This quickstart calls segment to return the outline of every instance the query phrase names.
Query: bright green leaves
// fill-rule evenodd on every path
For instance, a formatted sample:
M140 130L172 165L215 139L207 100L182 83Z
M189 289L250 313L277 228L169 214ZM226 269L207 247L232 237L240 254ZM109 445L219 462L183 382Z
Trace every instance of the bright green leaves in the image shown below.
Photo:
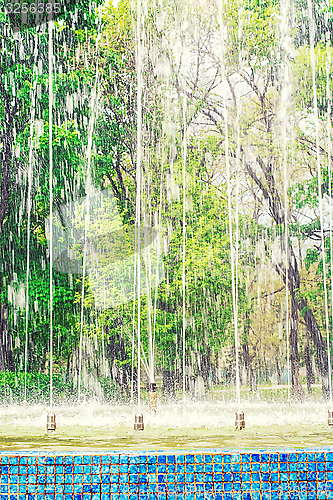
M297 107L302 112L304 117L308 113L312 113L314 108L314 98L312 76L312 70L309 47L301 47L298 51L296 56L293 61L293 77L295 86L297 90L294 95ZM318 110L320 117L325 118L328 110L328 91L332 94L333 88L333 68L332 63L333 57L333 48L320 42L315 48L315 63L316 85Z

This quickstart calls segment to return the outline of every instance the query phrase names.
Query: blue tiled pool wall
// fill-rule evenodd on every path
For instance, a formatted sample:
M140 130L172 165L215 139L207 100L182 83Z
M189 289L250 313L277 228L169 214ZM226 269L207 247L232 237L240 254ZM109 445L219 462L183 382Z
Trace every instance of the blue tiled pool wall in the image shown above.
M298 499L302 500L333 499L333 450L279 451L213 451L178 453L171 452L121 453L96 453L6 452L0 452L1 470L1 500L110 500L202 500L207 499L222 500L285 500Z

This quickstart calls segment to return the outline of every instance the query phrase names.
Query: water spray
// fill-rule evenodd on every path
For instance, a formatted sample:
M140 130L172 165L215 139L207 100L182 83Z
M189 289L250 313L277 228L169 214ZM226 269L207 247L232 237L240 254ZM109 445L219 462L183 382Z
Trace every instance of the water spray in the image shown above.
M141 240L141 169L142 147L142 64L141 41L141 1L137 0L137 11L136 30L137 46L136 57L137 61L136 66L137 88L137 143L136 166L136 212L137 248L137 351L138 355L137 364L137 403L139 411L141 406L141 395L140 391L141 379L141 295L141 263L140 254L141 250L140 246ZM134 430L144 430L142 413L135 416ZM140 428L136 425L140 424Z
M186 105L186 98L184 98L183 113L184 138L183 151L183 167L182 171L183 187L183 198L182 231L182 353L183 357L182 361L183 371L183 411L185 407L186 378L186 372L185 368L186 358L186 167L187 145Z
M290 404L290 338L289 301L289 260L289 239L288 216L288 168L287 145L287 118L288 96L288 88L289 78L287 62L287 56L285 54L282 90L281 95L281 109L283 110L282 127L282 138L283 160L283 176L284 198L284 235L285 257L285 294L286 334L287 368L287 399ZM288 34L286 30L288 25L287 20L287 2L282 2L281 34L282 32L285 47L287 47Z
M49 56L48 60L49 70L49 186L50 208L50 246L49 250L50 268L50 273L49 278L50 284L50 310L49 314L50 322L50 336L49 340L50 352L50 363L49 367L50 377L50 407L53 408L53 240L53 162L52 128L53 124L53 21L50 20L48 26L48 46ZM51 413L47 415L47 431L54 431L56 428L55 413Z
M26 252L27 254L26 285L26 304L25 327L25 338L24 361L24 401L26 404L27 396L27 377L28 355L28 337L29 315L29 288L30 266L30 257L31 213L31 200L32 178L33 146L34 148L33 137L33 130L35 121L36 101L37 86L36 67L37 56L38 52L37 49L38 33L35 34L35 51L33 71L33 87L31 93L31 98L32 106L30 120L31 120L30 129L30 137L28 167L28 185L27 208L28 212L27 223L27 248Z
M238 320L238 310L237 299L238 295L237 286L237 277L235 269L236 260L238 256L238 250L235 251L233 243L232 210L231 187L230 157L229 150L228 110L226 92L223 87L224 117L225 156L227 184L228 214L228 232L230 243L231 269L232 303L234 334L236 373L236 398L239 410L236 414L243 415L244 426L241 428L245 428L244 414L240 409L241 399L240 390L239 351L238 353L239 343ZM221 72L222 80L226 81L225 61L224 46L225 42L224 38L223 27L222 7L219 3L219 23L220 31L221 53ZM236 429L240 428L237 425L237 417L236 420Z
M312 78L313 96L314 107L315 129L316 157L318 186L318 196L319 206L321 237L321 249L323 269L323 280L325 304L325 322L326 330L327 352L327 365L328 387L330 403L333 403L332 376L332 371L330 355L330 342L329 327L328 304L328 299L326 273L326 259L325 246L324 223L322 184L322 178L320 160L319 127L317 90L316 85L316 65L314 41L315 35L315 26L313 16L313 7L312 0L308 0L309 21L310 43L310 54Z

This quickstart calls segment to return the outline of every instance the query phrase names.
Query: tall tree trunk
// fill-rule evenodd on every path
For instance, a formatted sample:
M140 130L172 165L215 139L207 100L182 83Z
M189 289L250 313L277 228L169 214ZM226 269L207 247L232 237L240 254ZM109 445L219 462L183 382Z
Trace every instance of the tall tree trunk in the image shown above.
M130 395L131 373L131 365L128 358L123 339L120 335L111 335L109 338L109 334L110 332L109 325L106 325L105 330L106 334L109 339L109 343L107 345L107 351L109 355L110 367L110 372L113 379L117 384L121 390L123 395L123 390L128 398ZM120 368L117 361L121 361L122 363Z
M163 386L162 388L163 392L163 396L168 403L170 400L174 401L176 396L175 395L175 374L171 370L165 369L163 371Z
M69 353L67 357L66 374L66 383L70 382L69 381L70 373L70 363L71 353Z
M292 297L291 300L290 329L290 360L291 364L292 386L292 394L293 398L299 401L303 401L304 397L304 394L302 386L300 382L299 373L299 363L298 340L298 312L297 305L294 299Z
M306 333L306 337L305 356L306 376L307 386L307 391L309 395L312 394L312 385L314 382L314 376L312 368L312 364L311 360L310 349L309 334L307 329Z
M295 303L295 305L303 318L308 332L312 339L317 355L316 359L319 373L321 378L323 399L327 400L329 397L328 370L328 358L326 345L321 333L316 319L305 298L300 297L300 275L295 254L292 246L289 246L288 251L288 286L291 297L291 301ZM284 263L282 261L276 264L276 269L285 284L286 282L286 275ZM281 255L283 255L283 244L281 244Z
M300 297L300 276L297 262L292 245L288 245L288 286L292 300L294 300L300 313L304 319L307 330L311 337L316 350L317 358L318 371L321 377L323 398L327 400L329 396L328 371L328 357L325 343L322 336L315 317L308 305L306 299ZM272 158L265 161L258 155L256 162L262 173L261 178L246 159L244 154L243 161L244 167L249 175L259 188L263 196L268 203L270 214L277 226L283 227L285 221L283 204L281 200L280 193L275 183ZM282 256L286 254L283 233L281 235L281 261L275 264L276 270L285 284L287 280L286 275L285 263L283 262Z
M300 297L300 277L296 259L292 246L289 253L289 266L290 272L289 287L292 298L296 302L298 310L303 317L306 325L307 330L313 341L316 350L318 369L321 377L323 398L327 400L329 396L328 369L328 358L326 344L321 333L316 319L312 311L308 306L306 299Z
M3 79L3 74L0 67L0 90L4 103L4 107L3 111L5 115L5 129L2 134L0 139L2 143L1 166L1 183L0 196L0 235L3 230L3 226L11 194L17 181L13 181L14 176L13 175L18 170L12 159L13 155L14 135L15 125L19 125L15 121L19 106L19 102L17 96L12 100L6 89Z
M243 343L242 348L242 352L243 362L246 370L248 382L249 383L251 392L254 392L256 389L255 377L253 371L252 365L252 361L249 352L249 345L247 340Z
M255 356L250 357L248 338L249 338L250 322L250 315L247 309L244 316L244 338L245 340L242 346L242 352L243 362L246 370L248 382L250 386L250 391L255 392L257 388L256 385L256 379L252 364L252 362Z
M329 397L329 390L328 367L328 358L326 346L319 329L318 324L311 309L310 310L305 299L301 299L299 302L298 307L303 317L308 331L311 336L313 342L316 350L316 359L319 373L321 378L322 386L323 398L328 401Z
M7 370L11 371L15 371L15 362L14 358L13 349L12 335L8 331L8 309L7 304L1 302L0 307L0 371L4 371Z
M277 371L278 383L280 385L282 385L282 374L278 359L278 357L276 357L276 367Z
M210 384L209 381L211 364L210 355L211 357L210 348L206 345L204 343L204 349L203 349L205 354L200 354L200 368L199 372L201 376L202 376L204 380L205 390L209 391Z
M218 385L219 383L218 370L219 360L218 355L218 351L216 351L215 354L214 359L214 363L211 364L212 376L212 381L213 385Z

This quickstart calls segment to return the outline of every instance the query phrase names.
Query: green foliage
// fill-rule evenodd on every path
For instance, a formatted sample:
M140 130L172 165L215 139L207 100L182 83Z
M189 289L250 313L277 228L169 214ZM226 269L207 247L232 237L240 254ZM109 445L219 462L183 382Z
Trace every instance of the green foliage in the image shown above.
M314 107L314 97L312 75L312 64L310 54L310 49L307 45L297 51L296 56L293 61L293 79L297 89L295 93L295 99L297 107L302 111L303 115L307 112L312 112ZM315 75L317 98L318 111L320 117L326 118L328 108L327 89L329 85L329 90L332 94L333 88L332 80L333 70L331 62L333 53L333 48L323 43L318 43L315 48ZM331 106L331 113L333 112Z
M22 402L24 399L24 390L25 380L24 373L20 372L12 372L6 371L0 373L0 399L2 404L10 404ZM49 398L50 384L50 380L49 375L35 372L27 373L27 403L32 404L46 404ZM70 401L73 397L73 386L71 381L66 381L65 374L59 373L53 374L53 384L54 400L58 403L66 401Z
M122 402L122 398L119 387L112 380L110 377L100 377L98 380L101 386L105 400L114 404Z
M74 382L65 380L77 369L80 330L96 346L88 372L99 381L105 399L120 401L123 397L123 376L130 374L133 354L132 341L139 327L132 318L138 307L137 298L118 305L133 287L133 277L124 261L136 252L131 241L136 213L136 187L137 82L135 52L136 43L130 1L121 0L115 8L111 2L103 7L103 13L83 0L79 4L77 25L70 11L62 22L56 21L54 31L53 118L52 131L54 211L84 196L92 187L87 185L87 169L90 164L93 187L99 190L109 189L115 196L122 228L114 231L113 220L100 216L89 229L87 236L89 245L103 225L109 229L94 246L99 261L106 265L103 278L113 269L115 279L108 284L108 295L118 297L118 302L102 309L96 297L93 279L89 273L84 279L78 272L66 273L53 269L54 382L56 399L71 398L75 392ZM200 73L192 91L187 91L188 110L182 117L180 76L175 72L166 83L153 71L155 52L168 59L169 53L161 43L156 14L148 8L145 19L147 49L142 60L144 84L142 138L143 147L141 216L145 224L160 231L164 252L162 256L165 276L155 289L154 278L147 279L148 293L141 296L141 332L142 348L148 359L152 335L155 341L154 363L157 370L167 369L177 374L182 368L183 333L185 337L186 364L192 364L194 378L207 367L206 372L212 371L216 353L234 344L233 330L230 240L225 176L225 105L222 101L218 77L209 91L200 88ZM46 223L50 213L50 198L48 33L45 29L26 28L22 37L14 36L4 14L0 13L1 44L0 53L0 134L9 144L0 174L2 218L0 222L0 300L5 312L17 372L0 372L0 400L15 401L22 398L26 309L28 303L28 384L30 401L47 400L49 379L50 291L49 244ZM283 237L283 180L279 170L283 155L280 140L279 94L281 89L280 2L273 0L253 0L243 3L225 2L221 16L226 28L225 59L229 88L233 99L246 88L239 122L236 102L229 104L229 156L234 167L238 153L253 168L251 202L239 214L237 302L242 343L252 340L255 353L259 342L252 333L256 320L259 328L269 325L278 317L272 309L281 307L280 297L267 309L260 307L259 267L265 265L269 249L265 248L261 257L257 248L261 240L276 239ZM321 226L317 217L306 223L292 214L318 208L318 190L315 166L312 77L309 46L301 46L290 63L293 75L292 118L307 120L311 133L305 133L297 127L295 144L286 148L287 161L293 168L289 199L291 215L290 236L303 240L317 237ZM332 70L326 63L332 59L332 47L319 42L315 49L319 119L327 119L327 80L332 87ZM212 29L204 40L204 58L211 58L212 66L206 74L222 71L214 51L220 36L217 24L218 5L213 1L209 15L198 5L194 10L201 27ZM321 253L316 247L307 250L304 270L313 274L314 286L296 291L314 304L317 293L323 305ZM187 119L188 131L185 187L182 180L184 125ZM263 214L271 217L273 204L279 207L279 220L262 226L259 221ZM99 364L103 340L103 357L113 360L107 368L115 379L101 374ZM32 165L30 231L28 235L28 165ZM214 127L203 133L195 121L208 120L214 115ZM183 257L183 189L186 195L186 238ZM322 163L323 193L329 193L327 164ZM269 338L272 352L280 348L280 339L274 330ZM83 261L83 239L75 249L78 262ZM260 201L254 175L263 180L259 189L267 191ZM24 296L28 261L30 266L28 298ZM266 324L254 317L255 311L265 311ZM197 33L190 26L191 43L197 47ZM185 333L183 327L183 285L185 281ZM142 256L143 275L149 276L150 269ZM167 131L167 110L172 116L171 133ZM310 172L304 179L297 169L306 166ZM173 25L163 27L166 32L178 28L178 17ZM116 282L120 275L123 280L125 292ZM177 6L179 18L184 14L182 6ZM157 256L151 250L150 259L156 263ZM167 4L168 15L173 16L172 6ZM172 81L177 92L168 92ZM27 260L28 236L30 240L30 253ZM330 254L326 240L327 263Z

